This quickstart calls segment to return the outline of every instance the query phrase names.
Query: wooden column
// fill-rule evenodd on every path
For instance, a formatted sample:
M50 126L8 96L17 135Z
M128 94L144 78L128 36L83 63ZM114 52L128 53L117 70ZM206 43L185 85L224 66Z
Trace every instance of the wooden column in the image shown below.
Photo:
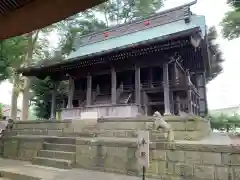
M87 101L86 99L87 103L87 106L90 106L92 103L92 98L91 100L92 96L91 98L92 94L92 76L88 75L87 78Z
M111 98L112 104L116 104L117 102L117 80L115 68L111 68Z
M169 92L170 104L170 111L173 115L175 111L174 95L174 92L172 91Z
M187 80L187 84L188 88L187 94L188 108L188 112L189 114L193 114L192 99L192 86L190 77L190 73L188 70L187 74L187 78L186 76Z
M202 74L198 74L197 77L197 87L200 98L199 96L199 115L201 116L205 116L207 113L207 108L206 93L206 86L205 75L203 72Z
M69 84L68 97L68 101L67 108L72 108L73 107L73 103L74 89L75 89L74 84L74 79L71 77L69 77Z
M163 84L164 88L164 108L165 110L164 115L171 115L170 106L169 90L169 80L168 69L168 65L166 62L163 66L163 74L164 86Z
M177 115L180 115L181 107L181 103L180 105L181 101L180 103L180 97L178 96L176 96L176 109Z
M138 105L142 104L141 103L141 91L140 93L141 89L140 72L140 68L135 66L135 103Z
M149 69L149 87L152 88L153 86L153 69L151 66Z
M56 118L56 97L58 85L58 82L54 82L53 87L52 94L51 109L51 119L55 120Z
M178 75L177 70L177 65L175 61L173 64L173 74L172 72L173 76L173 82L175 86L177 83L177 73Z

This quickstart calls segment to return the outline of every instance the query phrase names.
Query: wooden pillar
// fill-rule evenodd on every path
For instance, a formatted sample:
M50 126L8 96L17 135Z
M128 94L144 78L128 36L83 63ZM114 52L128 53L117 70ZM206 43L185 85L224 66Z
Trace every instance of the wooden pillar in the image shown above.
M187 84L188 88L187 94L188 108L188 112L189 114L193 114L192 99L192 86L190 76L189 70L187 73L187 78L186 76L187 80Z
M87 103L87 106L90 106L92 103L92 96L91 98L92 94L92 76L88 75L87 78L87 101L86 99Z
M197 77L197 87L200 98L199 96L199 115L201 116L205 116L207 113L207 108L206 93L206 86L205 75L203 72L202 74L198 74Z
M170 100L170 110L172 111L170 111L173 115L175 113L175 109L174 96L174 92L172 91L169 92Z
M177 64L175 61L173 64L173 82L175 86L178 82L179 80L178 73Z
M176 96L176 109L177 115L180 115L181 107L181 103L180 105L181 101L180 103L180 97L178 96Z
M53 87L52 94L51 109L51 119L55 120L56 118L56 97L58 85L58 82L54 82Z
M171 115L170 106L169 90L169 80L168 69L168 65L166 62L163 66L163 72L164 86L163 84L164 88L164 108L165 110L164 115Z
M73 107L73 103L74 89L75 89L74 84L74 79L71 77L69 77L69 84L68 97L68 101L67 108L72 108Z
M138 105L142 104L141 103L141 88L140 73L140 68L135 66L135 103Z
M116 104L117 102L117 80L115 68L111 68L111 98L112 104Z
M151 66L149 69L149 87L152 88L153 86L153 69Z

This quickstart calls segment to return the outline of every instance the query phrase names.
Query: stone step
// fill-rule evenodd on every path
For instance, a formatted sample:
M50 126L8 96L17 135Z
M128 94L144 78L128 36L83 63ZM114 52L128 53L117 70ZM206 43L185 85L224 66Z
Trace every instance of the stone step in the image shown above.
M12 172L8 170L9 171L1 171L0 174L0 180L41 180L41 178L30 176L26 175L21 173L21 174L17 172Z
M40 157L36 157L32 160L32 164L37 165L52 167L63 169L68 169L72 168L72 166L73 162L69 160L59 159L50 158Z
M96 136L99 137L108 137L125 138L137 138L138 136L138 131L136 130L99 130L101 131L96 131ZM164 132L154 131L150 131L150 140L153 141L163 141L167 140L167 137Z
M50 138L45 138L45 142L49 143L60 144L76 144L76 138L66 137L48 137Z
M39 157L52 158L59 159L68 160L75 161L76 153L74 152L66 152L62 151L46 150L41 150L39 151L37 156Z
M44 143L43 146L43 150L50 150L69 152L76 152L76 145L66 144L60 144L48 143Z

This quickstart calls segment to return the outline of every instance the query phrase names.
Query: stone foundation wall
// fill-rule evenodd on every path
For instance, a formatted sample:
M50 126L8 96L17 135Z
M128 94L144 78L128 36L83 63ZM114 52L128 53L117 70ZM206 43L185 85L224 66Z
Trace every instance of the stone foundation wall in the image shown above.
M150 146L150 165L147 171L147 176L150 177L166 180L240 180L240 147L222 145L198 144L183 144L177 143L152 143ZM76 167L109 172L122 173L132 175L141 175L141 170L138 165L136 156L137 146L135 139L125 141L117 139L114 140L101 138L77 138L76 143ZM12 137L8 137L4 141L3 157L13 159L27 160L30 161L37 155L38 151L42 149L44 138Z
M76 138L76 160L75 167L112 172L122 173L132 175L141 175L142 170L138 166L136 155L137 149L137 129L148 130L151 138L156 140L150 144L150 165L147 171L147 176L165 180L240 180L240 148L233 146L219 145L201 144L198 142L185 141L181 144L177 141L172 143L166 142L159 142L157 136L159 135L154 129L156 128L153 119L144 117L144 119L127 120L124 123L119 120L113 120L106 122L100 121L94 125L90 125L86 122L82 121L26 121L14 123L12 132L7 133L6 137L1 139L3 144L2 152L2 156L6 158L25 160L31 161L43 147L44 139L53 136L71 136ZM209 123L205 120L183 119L179 119L168 117L167 121L172 125L175 135L175 139L186 140L200 139L207 136L210 131Z
M30 161L37 155L38 151L42 149L43 141L44 143L44 138L40 138L26 137L8 137L10 138L6 138L2 139L3 147L2 152L2 156L6 158L23 160Z
M166 180L240 180L240 156L239 149L236 147L193 144L157 143L151 145L150 156L150 165L146 173L148 177L151 177ZM85 142L80 139L77 143L76 166L82 168L100 170L110 172L114 172L135 175L140 175L141 171L137 164L137 160L135 156L137 149L135 142L116 142L112 143L108 142Z
M124 118L106 119L103 121L99 120L97 124L93 126L88 126L86 121L77 120L53 121L21 121L15 122L13 127L12 134L23 135L37 135L60 136L79 136L83 134L90 136L93 134L101 136L114 136L118 137L117 134L121 134L121 137L131 137L138 129L143 130L154 131L156 128L155 123L152 117L138 117L136 118ZM210 127L209 122L203 119L196 117L185 119L180 117L174 116L165 117L165 119L172 127L174 132L175 140L199 140L209 135L211 131ZM124 133L120 131L128 132L129 133ZM161 130L157 132L161 133Z

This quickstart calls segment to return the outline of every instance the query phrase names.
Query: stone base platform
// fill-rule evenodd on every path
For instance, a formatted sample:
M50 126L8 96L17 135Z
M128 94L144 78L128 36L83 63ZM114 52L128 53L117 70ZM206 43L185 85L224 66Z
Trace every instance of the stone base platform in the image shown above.
M28 164L28 166L39 167L46 166L61 168L58 172L73 172L74 168L78 168L77 172L84 172L79 169L84 169L122 174L136 176L140 176L142 171L138 164L138 160L135 154L138 152L137 135L137 130L145 130L150 132L149 166L146 173L146 177L164 180L240 180L240 159L239 146L233 142L229 136L220 136L211 132L209 122L198 117L194 117L182 118L173 116L169 116L164 119L172 126L175 136L175 141L170 142L163 138L164 131L156 131L156 123L152 117L139 117L122 122L122 119L100 119L96 121L54 121L18 122L14 123L12 131L6 134L2 139L1 153L2 157L27 161L31 161L34 165ZM68 174L63 176L68 178L73 176ZM110 179L116 179L115 177Z
M137 136L137 130L146 130L150 132L152 141L161 141L165 139L164 132L160 130L156 131L156 124L154 118L145 116L140 116L133 118L112 118L98 119L96 123L94 120L85 120L87 121L79 120L51 121L22 121L14 123L12 133L14 135L41 135L52 136L75 137L120 137L133 138ZM208 136L211 131L209 122L202 118L193 116L194 117L183 118L176 116L168 116L163 118L170 124L174 132L174 136L175 140L199 140L204 138Z

